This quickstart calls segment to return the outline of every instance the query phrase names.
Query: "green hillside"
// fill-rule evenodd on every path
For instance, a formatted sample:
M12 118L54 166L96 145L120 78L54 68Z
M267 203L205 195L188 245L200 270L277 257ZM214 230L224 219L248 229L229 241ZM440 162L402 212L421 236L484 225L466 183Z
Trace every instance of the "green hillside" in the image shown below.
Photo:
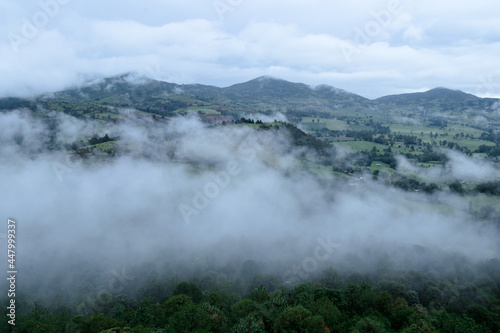
M230 125L245 119L253 119L258 127L277 118L282 122L284 114L288 123L294 125L288 129L300 128L305 138L309 135L329 147L340 149L357 156L358 164L352 165L332 166L339 171L374 172L374 163L382 161L392 173L396 165L394 155L403 155L417 165L426 167L447 162L444 157L447 151L454 150L470 156L476 155L497 162L500 155L499 136L500 116L496 109L499 99L485 99L459 91L437 88L424 92L387 96L372 100L326 85L314 87L269 77L263 77L224 88L195 84L182 85L135 77L132 73L119 76L90 82L86 85L28 99L12 98L0 98L0 108L5 111L21 108L31 109L35 116L47 117L47 110L62 112L78 118L89 118L104 122L118 122L124 117L120 110L129 108L139 118L149 118L158 121L166 121L170 118L191 113L197 114L201 120L213 125ZM295 142L314 142L308 139ZM255 120L265 120L257 125ZM310 146L319 147L316 142Z

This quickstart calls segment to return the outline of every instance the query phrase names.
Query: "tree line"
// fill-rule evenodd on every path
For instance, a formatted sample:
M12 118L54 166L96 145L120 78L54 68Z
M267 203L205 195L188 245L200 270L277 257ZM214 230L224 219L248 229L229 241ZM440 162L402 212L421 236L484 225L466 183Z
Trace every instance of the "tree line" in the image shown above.
M277 285L278 277L254 275L251 291L243 292L235 286L234 282L215 285L209 290L203 291L199 286L200 278L175 284L171 281L148 280L142 288L144 296L137 300L123 295L112 296L95 314L79 315L69 306L44 306L35 302L31 310L20 317L12 332L34 333L45 332L176 332L220 333L267 332L283 333L292 332L324 333L329 332L455 332L498 332L500 328L499 300L500 262L496 259L475 267L479 271L468 281L465 275L453 279L447 278L445 273L440 280L435 273L427 274L411 271L401 275L389 271L379 272L378 277L354 273L343 278L334 268L327 268L317 280L296 285L292 288L284 288ZM1 332L9 332L5 318L0 325ZM457 270L464 260L453 256ZM159 294L170 294L164 298Z

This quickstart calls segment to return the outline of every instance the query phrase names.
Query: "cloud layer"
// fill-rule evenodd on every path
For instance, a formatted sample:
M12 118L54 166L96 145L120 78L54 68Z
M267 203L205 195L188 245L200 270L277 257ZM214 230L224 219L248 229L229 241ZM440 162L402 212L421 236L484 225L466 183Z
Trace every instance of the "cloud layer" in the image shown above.
M0 114L1 161L0 166L0 209L18 220L18 265L27 277L22 287L28 290L59 277L62 288L80 268L93 265L108 270L148 262L167 263L194 270L205 267L196 258L208 258L216 265L253 260L270 264L274 274L283 274L283 279L296 282L310 273L319 273L319 264L370 271L374 269L381 258L387 258L402 269L438 269L441 256L456 254L472 260L484 260L500 256L497 229L475 220L467 213L465 199L442 192L430 197L420 194L403 192L369 180L359 181L360 186L350 186L348 182L328 176L320 180L305 171L300 152L289 146L285 133L277 131L257 131L248 127L231 127L207 128L195 119L177 118L167 125L141 120L132 120L114 127L103 128L94 123L81 121L65 116L55 116L59 137L71 142L95 132L122 136L118 156L112 159L99 157L92 161L73 161L62 154L44 151L42 145L52 133L41 121L32 119L26 110ZM454 159L459 168L473 166L472 162L459 155Z
M0 24L0 50L2 54L0 95L26 95L61 89L97 76L108 76L130 71L134 71L175 83L200 83L224 86L267 75L314 85L325 83L372 98L390 94L444 86L486 96L500 96L499 73L494 66L498 61L499 48L496 3L486 0L479 4L467 2L442 2L399 0L342 3L319 0L305 3L300 1L230 1L222 0L201 2L191 0L180 3L153 1L142 4L126 1L109 1L104 4L91 0L83 4L66 0L43 0L38 3L23 4L8 0L4 5L9 17Z

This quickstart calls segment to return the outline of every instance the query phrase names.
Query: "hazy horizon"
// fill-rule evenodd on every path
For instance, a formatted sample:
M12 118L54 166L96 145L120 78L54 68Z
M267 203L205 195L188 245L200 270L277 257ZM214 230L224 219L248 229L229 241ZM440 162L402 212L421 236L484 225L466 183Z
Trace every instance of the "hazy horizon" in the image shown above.
M32 95L80 84L89 78L112 76L132 70L170 83L199 83L223 87L264 75L282 78L294 82L303 82L311 85L328 84L371 99L386 95L425 90L440 86L457 89L483 97L500 97L499 72L493 64L498 63L500 45L496 21L498 10L492 1L484 1L480 3L443 1L438 4L430 1L396 0L338 3L321 0L312 2L252 1L209 1L201 3L193 0L178 3L154 1L139 4L127 1L109 1L104 4L92 0L82 4L68 0L45 0L38 3L20 3L8 0L3 9L11 14L0 24L0 50L3 55L0 72L5 80L0 85L0 96L17 94Z

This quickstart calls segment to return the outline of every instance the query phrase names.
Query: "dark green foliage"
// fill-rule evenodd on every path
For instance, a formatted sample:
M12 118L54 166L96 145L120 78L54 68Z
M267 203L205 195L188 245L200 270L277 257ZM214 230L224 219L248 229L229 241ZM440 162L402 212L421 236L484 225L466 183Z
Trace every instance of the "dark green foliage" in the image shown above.
M444 312L438 316L438 321L436 326L440 332L447 333L481 333L490 332L487 328L477 323L472 319L466 316L460 316L456 314L451 313L451 314Z
M484 306L475 304L471 306L467 309L466 314L468 317L473 319L476 323L489 328L493 332L498 332L500 329L500 315L497 310L497 313L492 312Z
M231 331L231 333L266 333L265 328L262 320L256 316L251 314L243 318L235 325Z
M96 314L89 317L77 317L73 318L73 322L75 323L77 328L82 332L91 333L98 333L102 331L116 327L123 327L125 323L122 323L115 319L106 316L102 314ZM34 332L33 330L28 332ZM58 332L56 331L50 331L53 332Z
M353 331L353 332L358 333L381 333L386 332L385 325L375 317L375 318L371 317L367 317L362 319L357 322Z
M434 162L438 162L442 164L446 163L448 159L448 158L445 154L435 151L428 149L426 149L422 154L415 157L417 161L423 163Z
M400 329L404 327L409 323L411 318L415 313L414 309L408 305L407 301L403 297L395 299L392 307L389 316L388 316L391 322L393 328Z
M316 286L311 283L304 283L296 286L291 292L291 298L293 301L292 305L301 305L307 308L311 307L315 299L314 291L316 290Z
M352 281L368 280L367 275L355 274L342 278L332 269L325 270L319 279L324 283L302 283L289 290L281 289L271 293L261 285L246 295L240 293L238 298L233 296L221 286L203 294L195 284L186 282L178 283L172 295L159 302L147 296L135 302L124 295L117 295L107 302L108 306L102 308L104 312L86 316L74 316L69 308L58 306L50 310L37 304L28 312L19 316L14 332L101 332L105 333L128 332L217 332L256 332L410 332L498 332L500 327L499 275L500 269L496 259L475 267L474 274L470 275L467 261L455 256L448 259L448 265L460 269L459 273L465 275L463 285L460 279L439 279L432 275L413 272L395 274L389 267L380 270L380 276L371 276L372 283ZM0 328L8 333L9 326L2 322ZM340 288L327 288L323 285L330 283ZM235 282L233 288L239 288Z
M179 309L183 307L184 305L193 303L191 298L188 296L183 294L181 295L175 295L166 299L162 302L162 307L165 314L168 317L179 311Z
M88 142L90 145L94 145L111 141L115 141L117 139L115 138L110 138L107 133L103 137L99 137L96 135L94 135Z
M367 302L367 298L372 295L372 286L365 282L359 283L355 283L351 282L346 284L342 289L343 293L343 298L345 302L345 309L350 311L353 315L358 314L362 314L366 310Z
M332 146L304 132L295 126L289 123L279 123L286 129L290 136L293 144L298 147L307 147L313 149L321 156L326 156L333 153L334 150Z
M279 317L276 322L274 326L274 333L325 333L325 324L321 316L312 316L310 312L303 307L299 305L300 306L291 307L285 310Z
M35 303L35 304L31 312L22 317L22 320L17 320L15 332L30 333L39 333L62 332L65 330L67 324L70 320L71 316L67 313L60 314L58 315L49 313L47 309ZM105 318L105 321L115 324L117 323L110 318ZM6 326L4 331L8 332Z
M222 310L228 309L230 300L229 301L229 297L230 296L225 293L218 290L212 290L206 297L206 302L211 305L216 307Z
M465 191L462 185L459 181L452 182L454 183L449 184L449 187L450 191L458 194L462 194L466 192Z
M32 108L30 109L36 108L36 107L35 103L29 101L29 100L18 98L10 97L6 97L8 98L1 98L0 101L0 110L10 110L26 108Z
M247 298L257 303L263 303L269 300L269 295L267 290L262 286L260 286L248 294Z
M493 182L488 182L479 184L477 185L476 190L478 192L487 194L492 195L500 195L500 181L491 181Z
M200 303L203 298L203 294L199 288L195 285L190 283L184 282L182 282L175 287L173 294L176 295L181 295L181 294L189 296L195 303Z
M253 313L257 312L259 308L258 307L258 306L253 300L246 298L233 305L231 308L231 311L235 318L243 318L246 314Z
M209 327L211 323L211 316L204 308L197 304L190 302L192 303L186 303L179 307L175 313L168 317L166 326L168 332L183 333L193 332L197 330L201 331Z
M227 332L228 319L224 311L217 307L210 304L206 302L201 305L203 310L207 312L210 318L210 323L209 327L211 332Z
M347 320L346 316L342 314L338 307L327 297L323 296L312 303L311 308L311 312L316 315L323 317L326 326L335 331L341 331L344 326L343 323Z

